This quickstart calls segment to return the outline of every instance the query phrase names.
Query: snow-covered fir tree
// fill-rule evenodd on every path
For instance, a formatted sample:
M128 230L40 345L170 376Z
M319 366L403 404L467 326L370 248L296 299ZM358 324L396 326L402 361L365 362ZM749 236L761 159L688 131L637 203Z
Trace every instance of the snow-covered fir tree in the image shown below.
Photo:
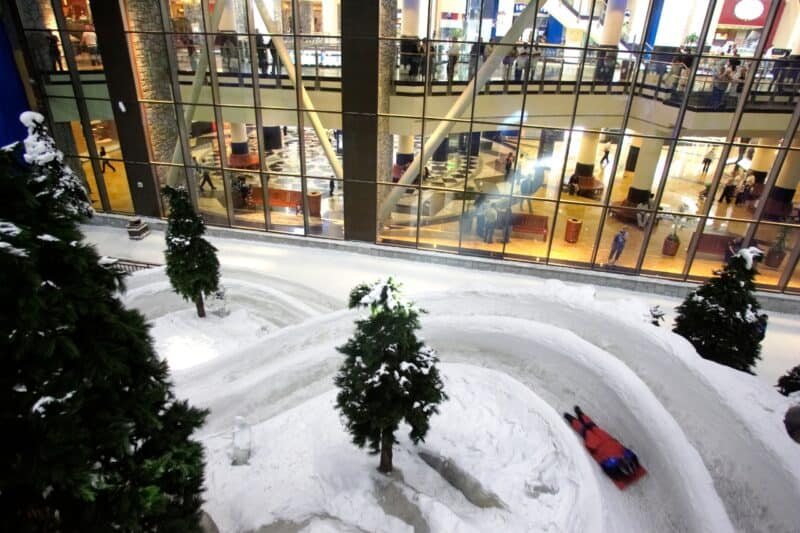
M420 327L419 316L423 311L401 297L399 285L391 277L371 284L360 284L350 292L349 307L365 310L366 314L356 322L356 332L345 344L337 349L347 357L334 380L339 390L336 403L354 443L360 447L368 446L372 454L380 453L379 472L388 473L392 471L392 447L396 442L394 435L403 419L411 427L409 435L415 444L424 439L429 427L429 418L439 411L437 406L447 398L436 364L438 360L434 351L418 339L415 332Z
M204 222L194 209L190 200L188 191L183 187L174 188L166 185L161 192L168 198L170 208L166 238L166 272L175 291L184 298L195 303L198 316L205 317L204 296L217 291L219 284L219 264L215 247L202 237L205 232Z
M787 396L793 393L800 391L800 365L799 365L787 371L784 375L780 377L776 385L782 395Z
M757 247L749 247L741 250L713 277L691 292L677 309L674 331L689 340L702 357L753 374L753 368L760 357L761 344L767 327L767 315L760 312L760 306L754 295L755 288L753 280L756 273L755 264L764 255Z
M124 307L118 297L124 288L122 275L112 267L113 261L99 257L93 247L84 243L78 225L91 210L84 187L63 160L46 131L43 116L28 111L20 117L30 133L23 143L4 147L0 153L0 321L0 457L0 531L197 531L203 476L203 448L190 437L203 422L205 414L174 398L165 363L157 357L142 314Z

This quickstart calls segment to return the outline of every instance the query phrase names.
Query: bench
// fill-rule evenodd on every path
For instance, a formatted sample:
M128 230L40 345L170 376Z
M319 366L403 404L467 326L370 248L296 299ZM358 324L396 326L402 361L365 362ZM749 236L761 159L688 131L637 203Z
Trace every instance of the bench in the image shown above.
M542 236L543 241L547 241L548 229L548 217L544 215L540 215L521 213L515 213L513 216L513 221L512 228L514 233L533 234Z
M637 224L637 212L634 205L626 199L618 202L613 202L609 210L612 216L622 222L630 224Z
M742 238L742 236L730 233L702 233L699 237L697 247L697 253L705 254L724 257L727 249L730 242Z
M602 192L604 187L602 182L596 179L592 176L578 176L577 195L595 198Z

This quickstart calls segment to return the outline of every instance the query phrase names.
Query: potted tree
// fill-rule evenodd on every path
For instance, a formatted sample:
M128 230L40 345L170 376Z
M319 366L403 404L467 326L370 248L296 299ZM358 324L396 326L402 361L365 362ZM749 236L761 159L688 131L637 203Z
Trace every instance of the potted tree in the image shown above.
M677 253L680 246L680 239L677 233L678 223L676 222L673 226L673 230L665 239L662 246L662 254L668 256L675 256Z
M782 227L778 234L775 242L768 251L764 260L765 265L771 268L778 268L786 255L786 241L789 231L789 227Z

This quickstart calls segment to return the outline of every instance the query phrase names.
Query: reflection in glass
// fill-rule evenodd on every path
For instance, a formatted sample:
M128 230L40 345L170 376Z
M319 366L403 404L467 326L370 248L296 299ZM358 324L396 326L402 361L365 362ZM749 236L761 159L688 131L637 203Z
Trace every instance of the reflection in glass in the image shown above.
M689 273L690 277L705 279L713 276L715 270L719 269L744 243L744 239L750 224L746 222L708 218L705 222L705 226L698 238L696 252Z
M420 202L420 189L378 184L378 199L386 198L394 189L403 189L403 194L395 205L389 219L383 224L378 227L378 242L404 246L416 247L417 231L417 221Z
M267 181L268 191L266 200L268 204L268 226L269 230L300 235L304 234L303 202L301 180L297 178L279 175L271 175ZM309 204L309 212L316 207Z
M790 258L797 245L798 237L797 229L787 225L765 224L759 224L752 244L764 251L764 256L758 267L758 274L755 281L759 284L774 286L778 283L785 269L789 267Z

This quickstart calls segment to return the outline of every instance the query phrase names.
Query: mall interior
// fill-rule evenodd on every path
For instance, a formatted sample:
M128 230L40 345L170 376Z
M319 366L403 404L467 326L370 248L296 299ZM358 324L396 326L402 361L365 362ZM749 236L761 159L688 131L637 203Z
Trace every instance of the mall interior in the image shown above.
M800 104L800 3L793 0L219 0L12 0L3 12L3 31L12 45L16 70L31 106L44 112L65 159L85 180L96 211L164 218L167 207L158 190L165 184L186 186L208 224L326 239L341 239L440 252L696 282L710 277L739 246L756 245L766 252L756 280L762 290L800 294L800 197Z

